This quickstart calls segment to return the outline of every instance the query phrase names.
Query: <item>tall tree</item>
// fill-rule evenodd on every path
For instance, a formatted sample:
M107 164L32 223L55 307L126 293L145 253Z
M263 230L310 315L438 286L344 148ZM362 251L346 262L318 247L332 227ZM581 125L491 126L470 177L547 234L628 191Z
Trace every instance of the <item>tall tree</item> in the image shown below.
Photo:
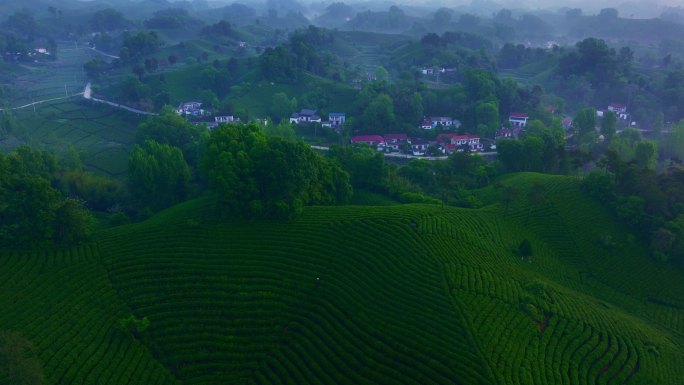
M188 184L190 177L190 171L180 149L166 144L161 144L148 139L142 146L135 145L129 157L129 186L134 199L140 203L141 208L147 208L154 211L159 210L179 202L186 198L188 190Z
M639 141L636 145L634 152L634 162L639 166L643 168L650 169L654 169L656 165L658 152L657 147L657 143L652 141Z
M151 117L139 126L136 138L137 144L143 144L148 140L152 140L161 144L167 144L181 149L184 157L190 166L196 167L199 161L199 149L200 145L206 138L208 134L206 131L188 121L179 115L170 107L164 107L158 116Z
M384 133L391 129L395 121L395 114L392 100L388 94L380 94L375 97L365 109L362 116L362 123L366 130L370 132L380 133Z
M613 111L607 110L604 113L601 123L601 133L606 140L611 140L614 136L616 132L616 127L617 119L616 115Z
M573 120L573 126L579 136L583 136L589 133L595 132L596 122L596 110L592 108L586 108L577 112L576 116Z

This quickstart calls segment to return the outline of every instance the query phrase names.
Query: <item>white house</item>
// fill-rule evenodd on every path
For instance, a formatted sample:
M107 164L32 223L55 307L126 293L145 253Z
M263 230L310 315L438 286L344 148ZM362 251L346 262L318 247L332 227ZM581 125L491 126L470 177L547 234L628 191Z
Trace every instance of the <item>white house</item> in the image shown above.
M420 156L424 155L430 145L430 143L428 140L419 138L411 138L410 140L410 144L412 155L416 156Z
M404 133L396 133L394 134L385 134L384 137L385 144L388 151L400 151L409 144L408 136Z
M315 110L307 109L303 109L298 113L296 112L291 115L290 120L291 123L300 124L312 123L314 122L321 123L321 118L315 112Z
M627 107L624 105L617 103L610 103L607 109L610 111L614 112L617 116L619 118L625 120L629 119L629 115L627 112Z
M328 120L321 123L323 127L335 128L336 129L342 127L342 126L346 120L346 116L345 113L336 112L332 112L328 114Z
M346 114L344 113L336 112L332 112L330 113L329 114L329 122L331 122L332 126L340 126L344 124L346 119Z
M228 123L237 122L241 121L239 117L235 117L232 115L217 115L215 116L214 117L214 121L219 124L224 123Z
M201 109L202 102L198 101L192 101L188 102L180 103L175 112L180 115L203 116L206 110Z
M514 112L509 115L509 121L513 127L525 127L529 118L528 114L524 113L520 113Z
M448 152L452 152L455 150L462 150L465 146L472 151L482 151L484 147L480 141L480 137L476 135L468 135L446 134L442 134L437 137L437 142L444 145Z
M459 128L461 124L462 123L458 120L450 117L430 117L432 128L436 128L438 126L436 125L441 125L446 129L455 128Z

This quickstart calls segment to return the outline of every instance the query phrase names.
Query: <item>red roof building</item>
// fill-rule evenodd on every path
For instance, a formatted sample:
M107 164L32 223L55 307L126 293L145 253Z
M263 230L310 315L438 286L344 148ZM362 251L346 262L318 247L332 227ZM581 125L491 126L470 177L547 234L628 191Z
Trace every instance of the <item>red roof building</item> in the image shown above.
M397 133L395 134L386 134L384 135L384 139L386 143L395 143L400 142L407 141L408 138L407 134L401 133Z

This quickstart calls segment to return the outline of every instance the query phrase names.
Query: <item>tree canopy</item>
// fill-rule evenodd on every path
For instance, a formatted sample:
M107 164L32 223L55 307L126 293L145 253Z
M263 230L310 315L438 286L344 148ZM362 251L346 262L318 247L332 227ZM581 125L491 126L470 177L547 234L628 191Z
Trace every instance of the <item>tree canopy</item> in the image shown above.
M261 217L290 219L301 213L303 206L311 204L332 204L346 202L352 194L348 175L336 164L315 153L310 147L301 142L290 142L278 137L268 137L257 125L221 125L211 135L201 165L202 174L217 197L219 213L233 216L257 218Z
M33 150L23 145L6 156L0 155L0 244L13 248L37 247L54 244L71 245L88 238L92 219L79 200L65 199L52 183L57 184L57 163L54 156L46 152Z
M135 199L140 203L141 207L156 211L180 202L186 198L190 176L190 170L180 149L166 144L161 144L148 139L142 146L135 145L129 157L129 181L130 189Z

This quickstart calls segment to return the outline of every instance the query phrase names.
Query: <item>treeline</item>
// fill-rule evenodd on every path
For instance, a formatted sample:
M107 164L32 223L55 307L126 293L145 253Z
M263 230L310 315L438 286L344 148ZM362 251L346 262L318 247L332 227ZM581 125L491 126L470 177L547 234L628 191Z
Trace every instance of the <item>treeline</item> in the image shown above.
M313 204L326 205L348 202L352 192L348 174L335 162L327 159L316 153L307 145L302 142L291 142L278 137L269 137L255 125L227 125L220 127L212 133L202 160L201 167L202 174L217 199L217 208L222 215L234 217L291 219L301 213L304 206Z

